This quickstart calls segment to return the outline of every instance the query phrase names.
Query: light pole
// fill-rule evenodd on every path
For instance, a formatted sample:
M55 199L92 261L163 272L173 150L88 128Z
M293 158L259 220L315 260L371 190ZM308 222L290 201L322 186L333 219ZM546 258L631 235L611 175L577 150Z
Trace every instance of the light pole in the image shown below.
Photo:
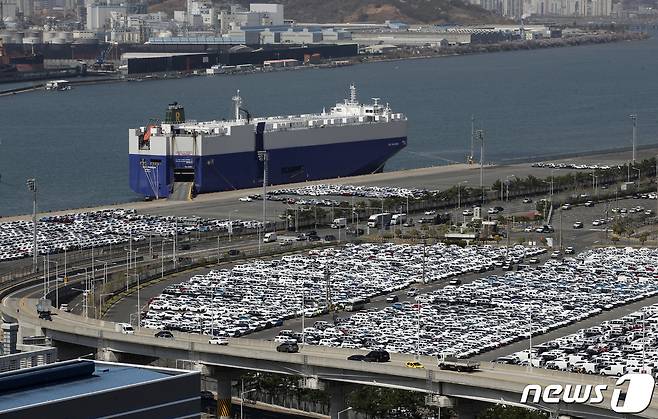
M243 412L244 396L249 393L257 391L257 389L250 389L252 390L242 391L241 390L240 396L241 400L240 409L240 418L243 419Z
M421 301L416 296L417 306L417 334L416 351L415 358L417 362L420 358L420 345L421 323Z
M353 409L352 407L347 407L347 408L342 410L337 413L337 419L340 419L342 413L344 413L349 411Z
M512 178L516 178L516 176L514 175L509 175L505 177L506 183L506 201L509 202L509 187L510 181L508 180ZM552 190L552 187L551 188Z
M37 272L38 268L38 261L37 232L37 185L35 177L27 180L26 184L29 191L33 192L33 218L32 216L33 224L33 272Z
M637 129L637 115L635 114L628 115L632 121L632 163L635 164L636 160L636 151Z
M263 186L262 201L262 218L263 228L265 227L266 219L266 202L267 198L266 193L267 184L268 164L269 157L268 152L263 150L264 151L258 151L258 160L263 163L263 181L262 188Z
M468 183L468 181L463 181L459 182L457 186L458 186L458 208L461 209L461 185L464 184Z
M306 344L305 343L305 283L303 277L301 277L302 279L302 285L301 289L302 295L301 303L302 307L302 311L301 315L302 315L301 321L302 337L302 345Z
M130 269L132 261L132 255L137 253L139 249L133 250L131 245L129 248L124 248L124 251L126 251L126 291L130 290L129 289L129 285ZM135 272L136 270L136 258L135 260Z
M55 264L55 284L56 298L56 302L55 306L59 309L58 296L58 287L57 283L59 275L58 266L58 261L51 261L47 259L48 282L48 286L47 288L49 292L50 290L50 264ZM45 282L44 281L44 290L46 286ZM45 293L44 295L44 299L46 297Z
M89 290L88 277L88 267L74 267L74 269L85 269L84 289L70 288L73 290L82 292L84 297L83 302L84 317L88 319L88 310L89 306L88 301Z
M480 144L481 145L480 150L480 183L481 195L482 203L484 203L484 179L483 175L484 155L484 151L485 139L483 130L476 130L476 137Z

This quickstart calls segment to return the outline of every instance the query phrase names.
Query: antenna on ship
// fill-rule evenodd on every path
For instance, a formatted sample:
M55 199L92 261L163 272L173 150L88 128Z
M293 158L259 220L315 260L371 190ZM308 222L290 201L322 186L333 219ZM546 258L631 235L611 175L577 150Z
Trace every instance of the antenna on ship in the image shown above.
M355 85L353 83L351 84L350 85L350 104L355 105L357 104L357 94Z
M235 96L231 99L234 101L235 111L235 120L238 121L241 119L240 116L240 109L242 105L242 100L240 94L240 90L238 89Z

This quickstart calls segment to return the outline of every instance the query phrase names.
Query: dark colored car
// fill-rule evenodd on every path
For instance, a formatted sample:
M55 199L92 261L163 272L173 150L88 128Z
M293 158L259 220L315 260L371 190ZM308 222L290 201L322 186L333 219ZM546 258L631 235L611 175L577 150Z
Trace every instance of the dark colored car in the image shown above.
M172 339L174 338L173 334L169 331L167 330L163 330L158 332L153 335L157 338L161 338Z
M333 235L326 235L324 238L325 241L335 241L336 239L337 238Z
M185 244L181 244L181 250L189 250L191 249L191 245L188 243L183 243Z
M356 354L348 357L347 359L351 361L364 361L366 357L365 355L360 354Z
M276 347L277 352L296 353L299 352L299 348L297 343L293 342L285 342L281 344Z
M365 356L364 361L369 362L386 362L390 361L390 355L387 351L383 350L375 350L371 351Z
M228 255L231 256L236 256L240 255L240 250L236 249L232 249L228 251Z
M309 235L308 237L308 241L314 242L319 241L322 239L319 236L315 235Z

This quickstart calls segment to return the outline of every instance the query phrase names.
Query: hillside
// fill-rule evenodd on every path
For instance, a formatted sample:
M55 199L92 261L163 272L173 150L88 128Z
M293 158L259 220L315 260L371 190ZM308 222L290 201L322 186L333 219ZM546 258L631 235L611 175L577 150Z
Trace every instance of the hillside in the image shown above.
M301 22L317 22L321 23L334 22L375 22L382 23L387 20L398 20L410 23L485 23L500 21L501 18L477 6L469 4L462 0L304 0L281 0L276 2L284 4L286 17ZM149 12L164 11L173 16L173 10L183 10L185 6L185 0L150 0ZM249 1L241 1L242 4L248 7ZM229 5L225 2L215 2L219 5Z

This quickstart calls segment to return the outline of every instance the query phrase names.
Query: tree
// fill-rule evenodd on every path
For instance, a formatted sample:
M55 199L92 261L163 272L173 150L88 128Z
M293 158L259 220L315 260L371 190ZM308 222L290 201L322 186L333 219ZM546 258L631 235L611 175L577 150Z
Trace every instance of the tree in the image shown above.
M482 414L478 415L478 419L548 419L549 415L545 412L517 407L501 405L496 405L486 410Z

